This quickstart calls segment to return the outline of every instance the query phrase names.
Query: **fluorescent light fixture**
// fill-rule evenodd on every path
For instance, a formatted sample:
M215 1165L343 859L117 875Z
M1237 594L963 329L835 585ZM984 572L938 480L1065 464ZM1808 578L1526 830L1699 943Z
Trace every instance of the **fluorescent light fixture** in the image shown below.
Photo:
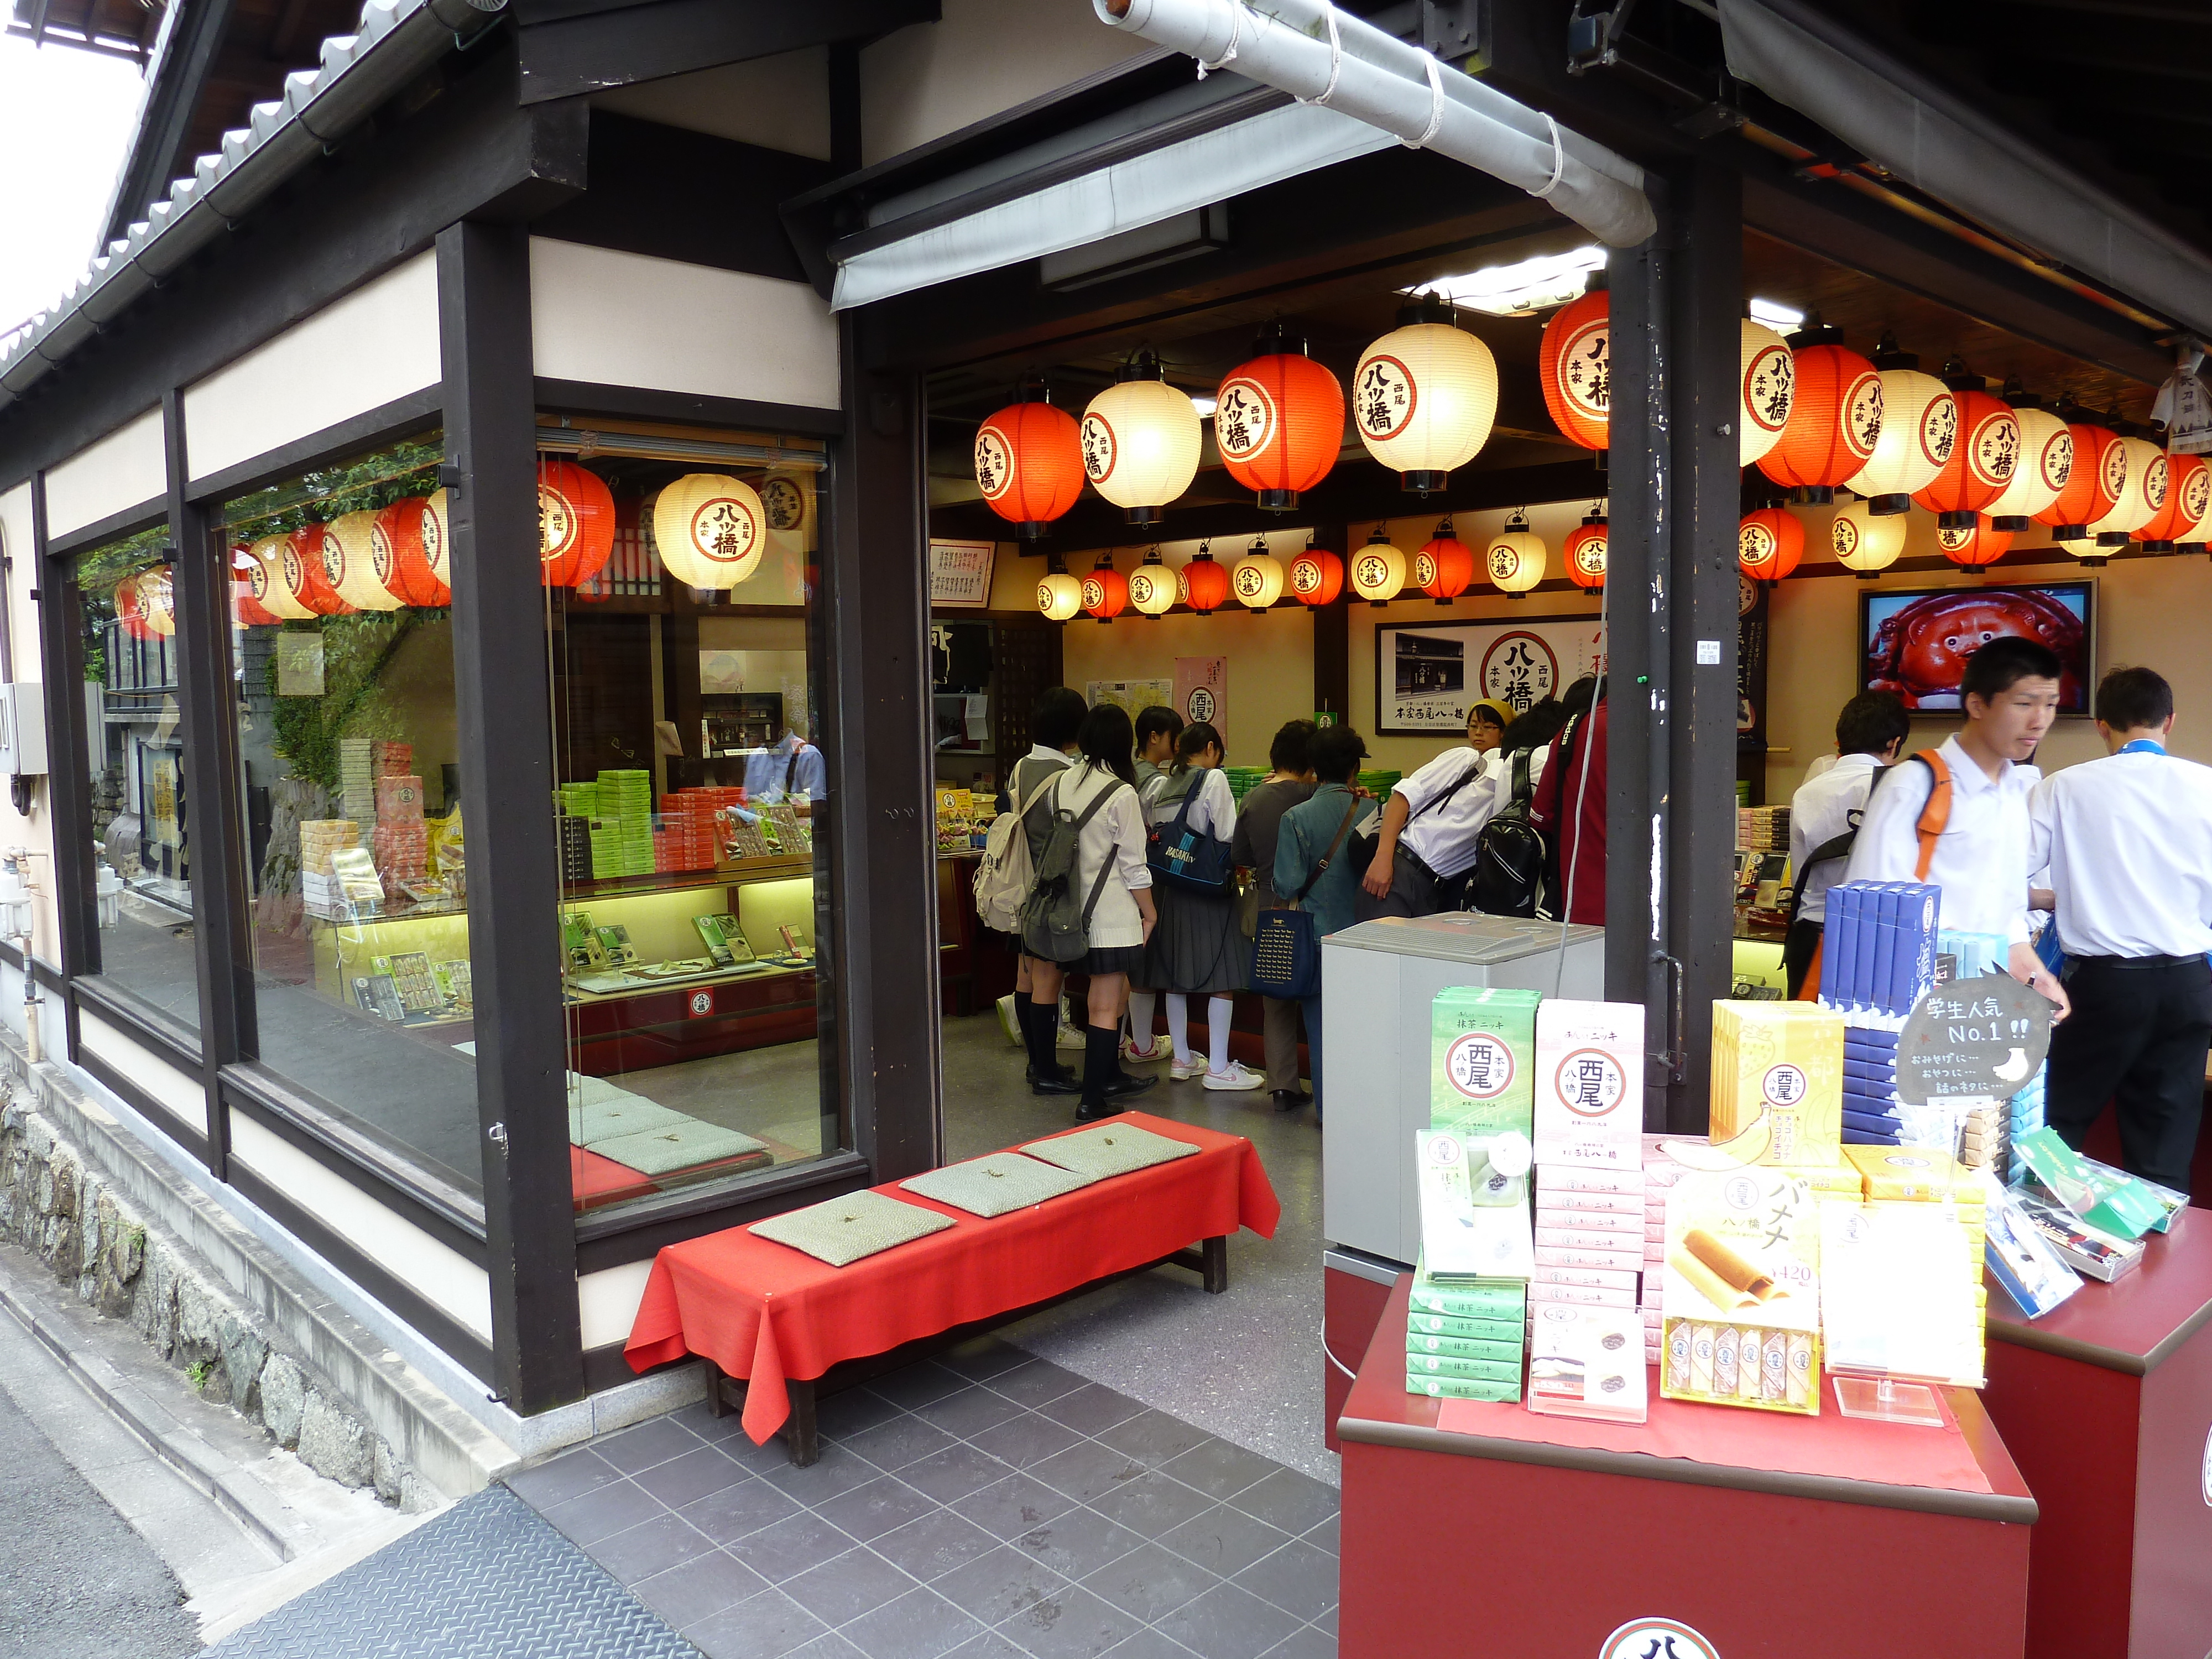
M1212 417L1215 413L1218 401L1215 396L1211 394L1191 394L1191 400L1200 419Z
M1565 304L1583 294L1587 272L1603 268L1607 259L1605 249L1591 244L1564 253L1544 255L1510 264L1435 279L1404 292L1431 291L1447 295L1456 303L1496 316L1520 316Z
M1754 297L1749 301L1748 311L1752 320L1778 331L1797 329L1803 323L1803 313L1772 301Z

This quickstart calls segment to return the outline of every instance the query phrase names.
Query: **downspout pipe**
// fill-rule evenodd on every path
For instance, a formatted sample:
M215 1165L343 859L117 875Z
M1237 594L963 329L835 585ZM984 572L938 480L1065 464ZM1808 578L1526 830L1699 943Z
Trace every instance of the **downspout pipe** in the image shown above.
M1635 246L1657 228L1639 167L1558 122L1322 0L1091 0L1102 22L1197 58L1201 75L1220 68L1346 114L1392 134L1410 147L1432 149L1545 199L1612 247Z

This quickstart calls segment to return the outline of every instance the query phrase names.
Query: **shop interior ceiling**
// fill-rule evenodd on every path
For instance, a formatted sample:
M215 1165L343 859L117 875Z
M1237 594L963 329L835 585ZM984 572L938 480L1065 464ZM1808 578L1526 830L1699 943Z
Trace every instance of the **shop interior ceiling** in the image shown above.
M1250 357L1260 329L1279 319L1305 333L1311 355L1345 380L1368 343L1393 327L1402 289L1583 245L1583 234L1563 222L1537 233L1320 282L1298 289L1164 316L1085 339L1080 353L1054 362L1005 357L939 372L929 380L931 533L944 538L1004 539L1010 528L981 502L972 475L972 446L979 422L1009 401L1024 374L1042 374L1056 404L1077 415L1130 355L1147 347L1159 354L1170 381L1194 395L1210 395L1230 370ZM1492 439L1445 494L1425 498L1404 492L1395 477L1369 458L1348 424L1336 470L1290 514L1265 514L1220 465L1209 425L1200 473L1155 532L1123 524L1119 510L1090 495L1056 526L1048 547L1063 551L1203 536L1243 537L1296 524L1353 523L1602 496L1605 476L1553 425L1540 393L1537 363L1546 313L1504 319L1463 309L1460 321L1489 344L1498 362L1500 401ZM2049 402L2063 397L2140 422L2147 417L2154 389L1750 230L1745 231L1743 253L1745 297L1772 301L1841 327L1850 346L1869 354L1887 332L1933 374L1954 355L1995 388L2012 377ZM1746 474L1754 492L1765 494L1755 471Z

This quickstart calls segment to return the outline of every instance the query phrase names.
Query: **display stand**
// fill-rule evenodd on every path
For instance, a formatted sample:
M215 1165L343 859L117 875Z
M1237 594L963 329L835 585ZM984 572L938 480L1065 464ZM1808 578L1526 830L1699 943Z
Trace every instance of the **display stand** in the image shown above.
M1936 1389L1922 1383L1901 1382L1887 1374L1877 1376L1839 1375L1832 1377L1838 1407L1845 1416L1902 1425L1941 1427L1946 1420Z
M1625 1629L1693 1630L1719 1655L1787 1654L1793 1659L1863 1659L1867 1654L1943 1655L1945 1659L2021 1659L2024 1650L2030 1537L2038 1507L1971 1390L1942 1391L1958 1427L1938 1433L1653 1399L1644 1425L1534 1416L1518 1406L1441 1401L1407 1393L1402 1351L1411 1275L1395 1286L1337 1428L1343 1445L1339 1652L1346 1659L1393 1659L1424 1652L1511 1655L1514 1659L1590 1659Z
M2201 1659L2212 1643L2212 1218L2184 1210L2168 1235L2150 1237L2141 1267L2110 1285L2090 1280L2059 1307L2031 1322L1992 1282L1990 1296L1985 1403L2042 1504L2043 1522L2034 1529L2028 1654L2032 1659Z

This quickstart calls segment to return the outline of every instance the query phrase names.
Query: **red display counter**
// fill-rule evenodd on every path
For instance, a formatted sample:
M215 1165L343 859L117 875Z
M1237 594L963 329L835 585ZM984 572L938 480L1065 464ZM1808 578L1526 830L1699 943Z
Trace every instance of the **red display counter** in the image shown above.
M1338 1427L1343 1451L1340 1650L1345 1659L1396 1659L1417 1652L1513 1655L1513 1659L1644 1659L1650 1651L1685 1659L1863 1659L1870 1653L2019 1659L2024 1651L2033 1499L1972 1391L1943 1390L1955 1425L1920 1429L1824 1415L1802 1418L1656 1399L1644 1426L1535 1416L1520 1407L1439 1401L1407 1394L1402 1347L1410 1274L1393 1291Z
M2029 1659L2202 1659L2212 1646L2212 1217L2185 1211L2170 1234L2150 1239L2142 1267L2111 1285L2092 1281L2051 1313L2030 1322L1998 1288L1990 1291L1986 1405L2042 1507L2033 1540Z

